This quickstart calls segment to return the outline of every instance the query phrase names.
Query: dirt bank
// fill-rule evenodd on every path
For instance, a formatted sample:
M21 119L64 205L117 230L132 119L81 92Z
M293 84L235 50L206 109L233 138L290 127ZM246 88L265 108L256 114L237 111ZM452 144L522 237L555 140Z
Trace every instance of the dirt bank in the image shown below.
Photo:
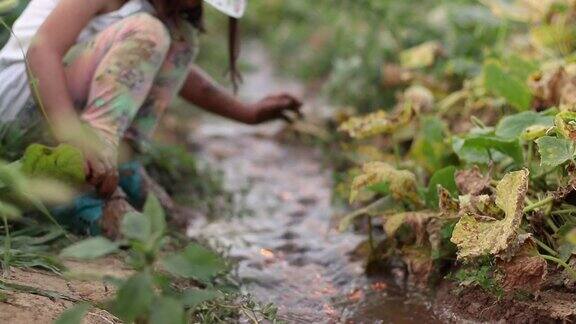
M462 289L452 282L445 281L438 287L434 303L434 308L437 313L447 319L451 317L451 321L458 322L464 320L488 322L523 323L569 323L576 321L576 294L554 290L544 290L535 298L505 297L499 299L477 287L473 287Z
M113 297L114 293L113 287L103 284L100 280L88 281L68 280L61 276L43 271L31 269L20 269L12 268L9 275L0 282L0 286L3 298L0 304L0 323L22 324L39 323L52 323L65 310L76 302L85 301L97 303ZM104 274L122 278L129 275L130 271L124 267L123 263L119 258L108 257L96 261L84 262L65 262L66 266L70 272L79 273ZM108 312L98 309L92 309L85 318L85 323L95 324L108 323L117 323L121 322ZM12 290L10 285L21 285ZM5 282L7 287L2 287Z

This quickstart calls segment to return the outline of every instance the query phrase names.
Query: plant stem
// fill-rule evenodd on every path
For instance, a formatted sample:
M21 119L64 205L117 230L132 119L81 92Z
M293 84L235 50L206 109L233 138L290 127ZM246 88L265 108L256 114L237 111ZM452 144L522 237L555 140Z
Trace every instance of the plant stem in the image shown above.
M543 259L548 260L554 262L563 267L567 270L572 277L572 278L576 280L576 271L570 267L567 263L560 259L556 257L548 255L544 255L542 254L540 255Z
M559 229L554 222L550 217L546 217L546 223L551 227L555 234Z
M8 224L7 218L5 215L1 215L3 222L5 233L4 245L3 272L3 276L6 277L9 273L10 269L11 247L11 239Z
M554 198L553 196L550 196L542 200L536 202L530 205L525 207L523 211L525 213L529 212L544 206L552 202L553 202Z
M370 252L370 255L372 255L374 251L374 240L372 230L373 232L373 225L372 218L370 215L368 218L368 236Z
M526 164L527 164L528 170L531 170L532 159L533 157L533 141L529 141L528 144L528 152Z
M533 238L537 245L541 247L544 250L552 255L557 257L558 256L558 252L557 252L541 241L536 238Z
M576 213L576 208L569 208L565 209L553 211L552 212L551 214L554 215L564 215L569 214Z
M65 300L73 302L79 302L86 301L81 299L54 291L46 290L39 288L2 281L0 279L0 288L10 291L26 293L46 297L52 299L58 299Z

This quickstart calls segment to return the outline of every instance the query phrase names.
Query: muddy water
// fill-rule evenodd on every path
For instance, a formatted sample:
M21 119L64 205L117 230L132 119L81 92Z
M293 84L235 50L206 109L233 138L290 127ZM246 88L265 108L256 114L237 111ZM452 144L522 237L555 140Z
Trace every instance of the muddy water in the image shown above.
M386 281L370 280L364 276L362 263L350 261L349 255L364 238L351 233L337 233L331 220L334 213L331 204L331 171L322 165L320 152L310 147L278 142L276 135L282 124L273 124L253 128L208 116L195 133L191 135L191 141L198 145L204 158L224 170L227 187L239 191L247 189L245 203L254 215L197 225L190 228L190 235L199 235L230 247L230 255L239 263L239 274L243 281L245 290L265 302L273 302L279 307L281 318L291 323L349 322L354 323L432 323L440 321L427 306L426 300L418 296L410 296L396 289ZM254 65L263 67L247 76L242 95L249 99L258 97L277 90L289 90L296 93L303 93L298 85L278 79L274 76L263 50L256 45L251 45L246 52Z

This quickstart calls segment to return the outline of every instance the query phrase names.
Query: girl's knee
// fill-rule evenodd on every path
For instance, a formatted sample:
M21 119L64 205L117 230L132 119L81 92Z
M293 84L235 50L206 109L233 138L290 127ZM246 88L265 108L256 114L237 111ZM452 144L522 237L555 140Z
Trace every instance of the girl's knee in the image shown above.
M127 18L126 18L122 27L120 34L127 38L135 38L146 42L155 47L159 51L165 54L170 49L171 39L170 32L164 23L157 18L147 13L140 13Z

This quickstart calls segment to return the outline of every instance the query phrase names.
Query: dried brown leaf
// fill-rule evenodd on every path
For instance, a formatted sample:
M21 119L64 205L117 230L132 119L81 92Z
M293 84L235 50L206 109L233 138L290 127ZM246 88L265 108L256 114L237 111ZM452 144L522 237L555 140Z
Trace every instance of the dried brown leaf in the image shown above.
M538 292L541 288L547 276L547 263L538 253L536 245L532 239L527 239L522 242L518 252L508 261L499 260L497 265L502 275L501 284L506 292L522 291L534 293Z
M489 175L483 175L477 165L472 168L473 169L459 171L456 173L455 180L458 188L461 194L468 195L466 194L477 195L486 192L490 187L490 179Z
M421 287L426 286L429 282L431 276L434 272L434 263L431 254L430 249L425 247L411 246L405 246L401 251L402 260L404 261L407 266L410 279L410 281Z

